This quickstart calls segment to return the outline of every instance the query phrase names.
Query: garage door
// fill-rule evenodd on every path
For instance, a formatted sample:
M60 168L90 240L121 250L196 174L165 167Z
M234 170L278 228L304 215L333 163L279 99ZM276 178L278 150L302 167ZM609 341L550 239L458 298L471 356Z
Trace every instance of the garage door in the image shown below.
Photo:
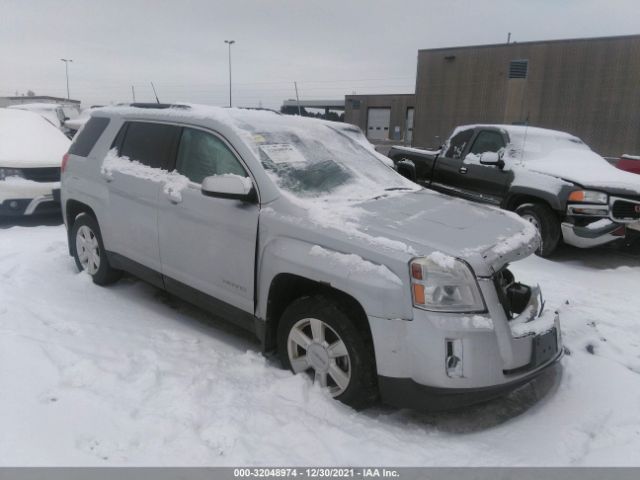
M368 108L367 137L372 140L384 140L389 138L390 114L390 108Z

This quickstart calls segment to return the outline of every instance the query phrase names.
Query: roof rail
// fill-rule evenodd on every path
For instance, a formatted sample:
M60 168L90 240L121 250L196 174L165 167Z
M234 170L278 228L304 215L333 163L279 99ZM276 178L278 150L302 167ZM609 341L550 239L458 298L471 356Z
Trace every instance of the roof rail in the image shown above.
M130 103L129 106L137 108L158 109L166 109L171 108L184 109L188 109L192 108L188 105L178 104L154 103Z

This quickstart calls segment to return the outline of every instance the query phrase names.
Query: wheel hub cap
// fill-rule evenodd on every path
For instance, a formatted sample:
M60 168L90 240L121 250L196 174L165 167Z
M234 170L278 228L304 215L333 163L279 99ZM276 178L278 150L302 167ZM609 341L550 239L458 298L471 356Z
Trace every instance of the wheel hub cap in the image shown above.
M296 373L306 372L313 377L314 381L322 387L326 387L333 396L338 396L346 390L350 383L352 367L347 347L336 331L323 321L313 318L304 318L295 323L288 334L287 345L287 351L292 370Z
M327 372L329 368L330 359L329 354L326 348L322 345L317 343L312 343L307 351L307 356L309 360L310 365L314 370L318 371Z
M76 252L83 270L87 271L90 275L94 275L98 270L100 266L100 250L97 238L92 230L88 226L84 225L78 229L76 237Z

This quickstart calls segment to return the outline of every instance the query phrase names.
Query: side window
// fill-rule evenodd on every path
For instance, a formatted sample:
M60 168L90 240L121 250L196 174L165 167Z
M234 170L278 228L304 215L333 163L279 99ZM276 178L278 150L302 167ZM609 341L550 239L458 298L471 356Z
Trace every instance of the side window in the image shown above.
M467 129L469 130L464 130L458 133L450 139L449 143L448 148L444 156L450 158L459 159L473 135L473 129Z
M205 177L214 175L235 174L243 177L247 177L246 171L231 151L220 138L203 131L190 128L184 128L178 150L176 165L176 170L180 173L196 183L201 183Z
M100 117L91 117L75 137L69 149L69 153L78 156L87 157L102 134L108 125L110 121L108 118Z
M126 129L119 154L127 157L131 160L135 160L147 166L154 168L160 168L167 169L170 162L173 156L175 140L181 128L171 125L140 122L128 122L122 127Z
M470 153L477 154L481 154L487 152L496 152L505 147L504 139L499 132L486 130L479 133L471 149Z

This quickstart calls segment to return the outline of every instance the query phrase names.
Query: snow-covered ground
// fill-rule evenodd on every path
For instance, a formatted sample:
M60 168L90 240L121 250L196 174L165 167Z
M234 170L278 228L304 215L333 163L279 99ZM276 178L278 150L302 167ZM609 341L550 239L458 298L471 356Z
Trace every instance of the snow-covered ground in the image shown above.
M295 377L261 356L257 342L237 329L210 320L204 313L141 282L127 278L108 288L95 287L86 274L78 274L67 252L64 228L58 225L0 228L0 465L226 465L249 464L320 465L640 465L640 260L640 256L625 256L606 250L593 251L563 250L554 261L533 257L512 266L520 280L541 284L550 309L561 305L564 340L570 351L558 368L504 399L456 413L426 414L380 407L357 413L334 401L300 375Z

